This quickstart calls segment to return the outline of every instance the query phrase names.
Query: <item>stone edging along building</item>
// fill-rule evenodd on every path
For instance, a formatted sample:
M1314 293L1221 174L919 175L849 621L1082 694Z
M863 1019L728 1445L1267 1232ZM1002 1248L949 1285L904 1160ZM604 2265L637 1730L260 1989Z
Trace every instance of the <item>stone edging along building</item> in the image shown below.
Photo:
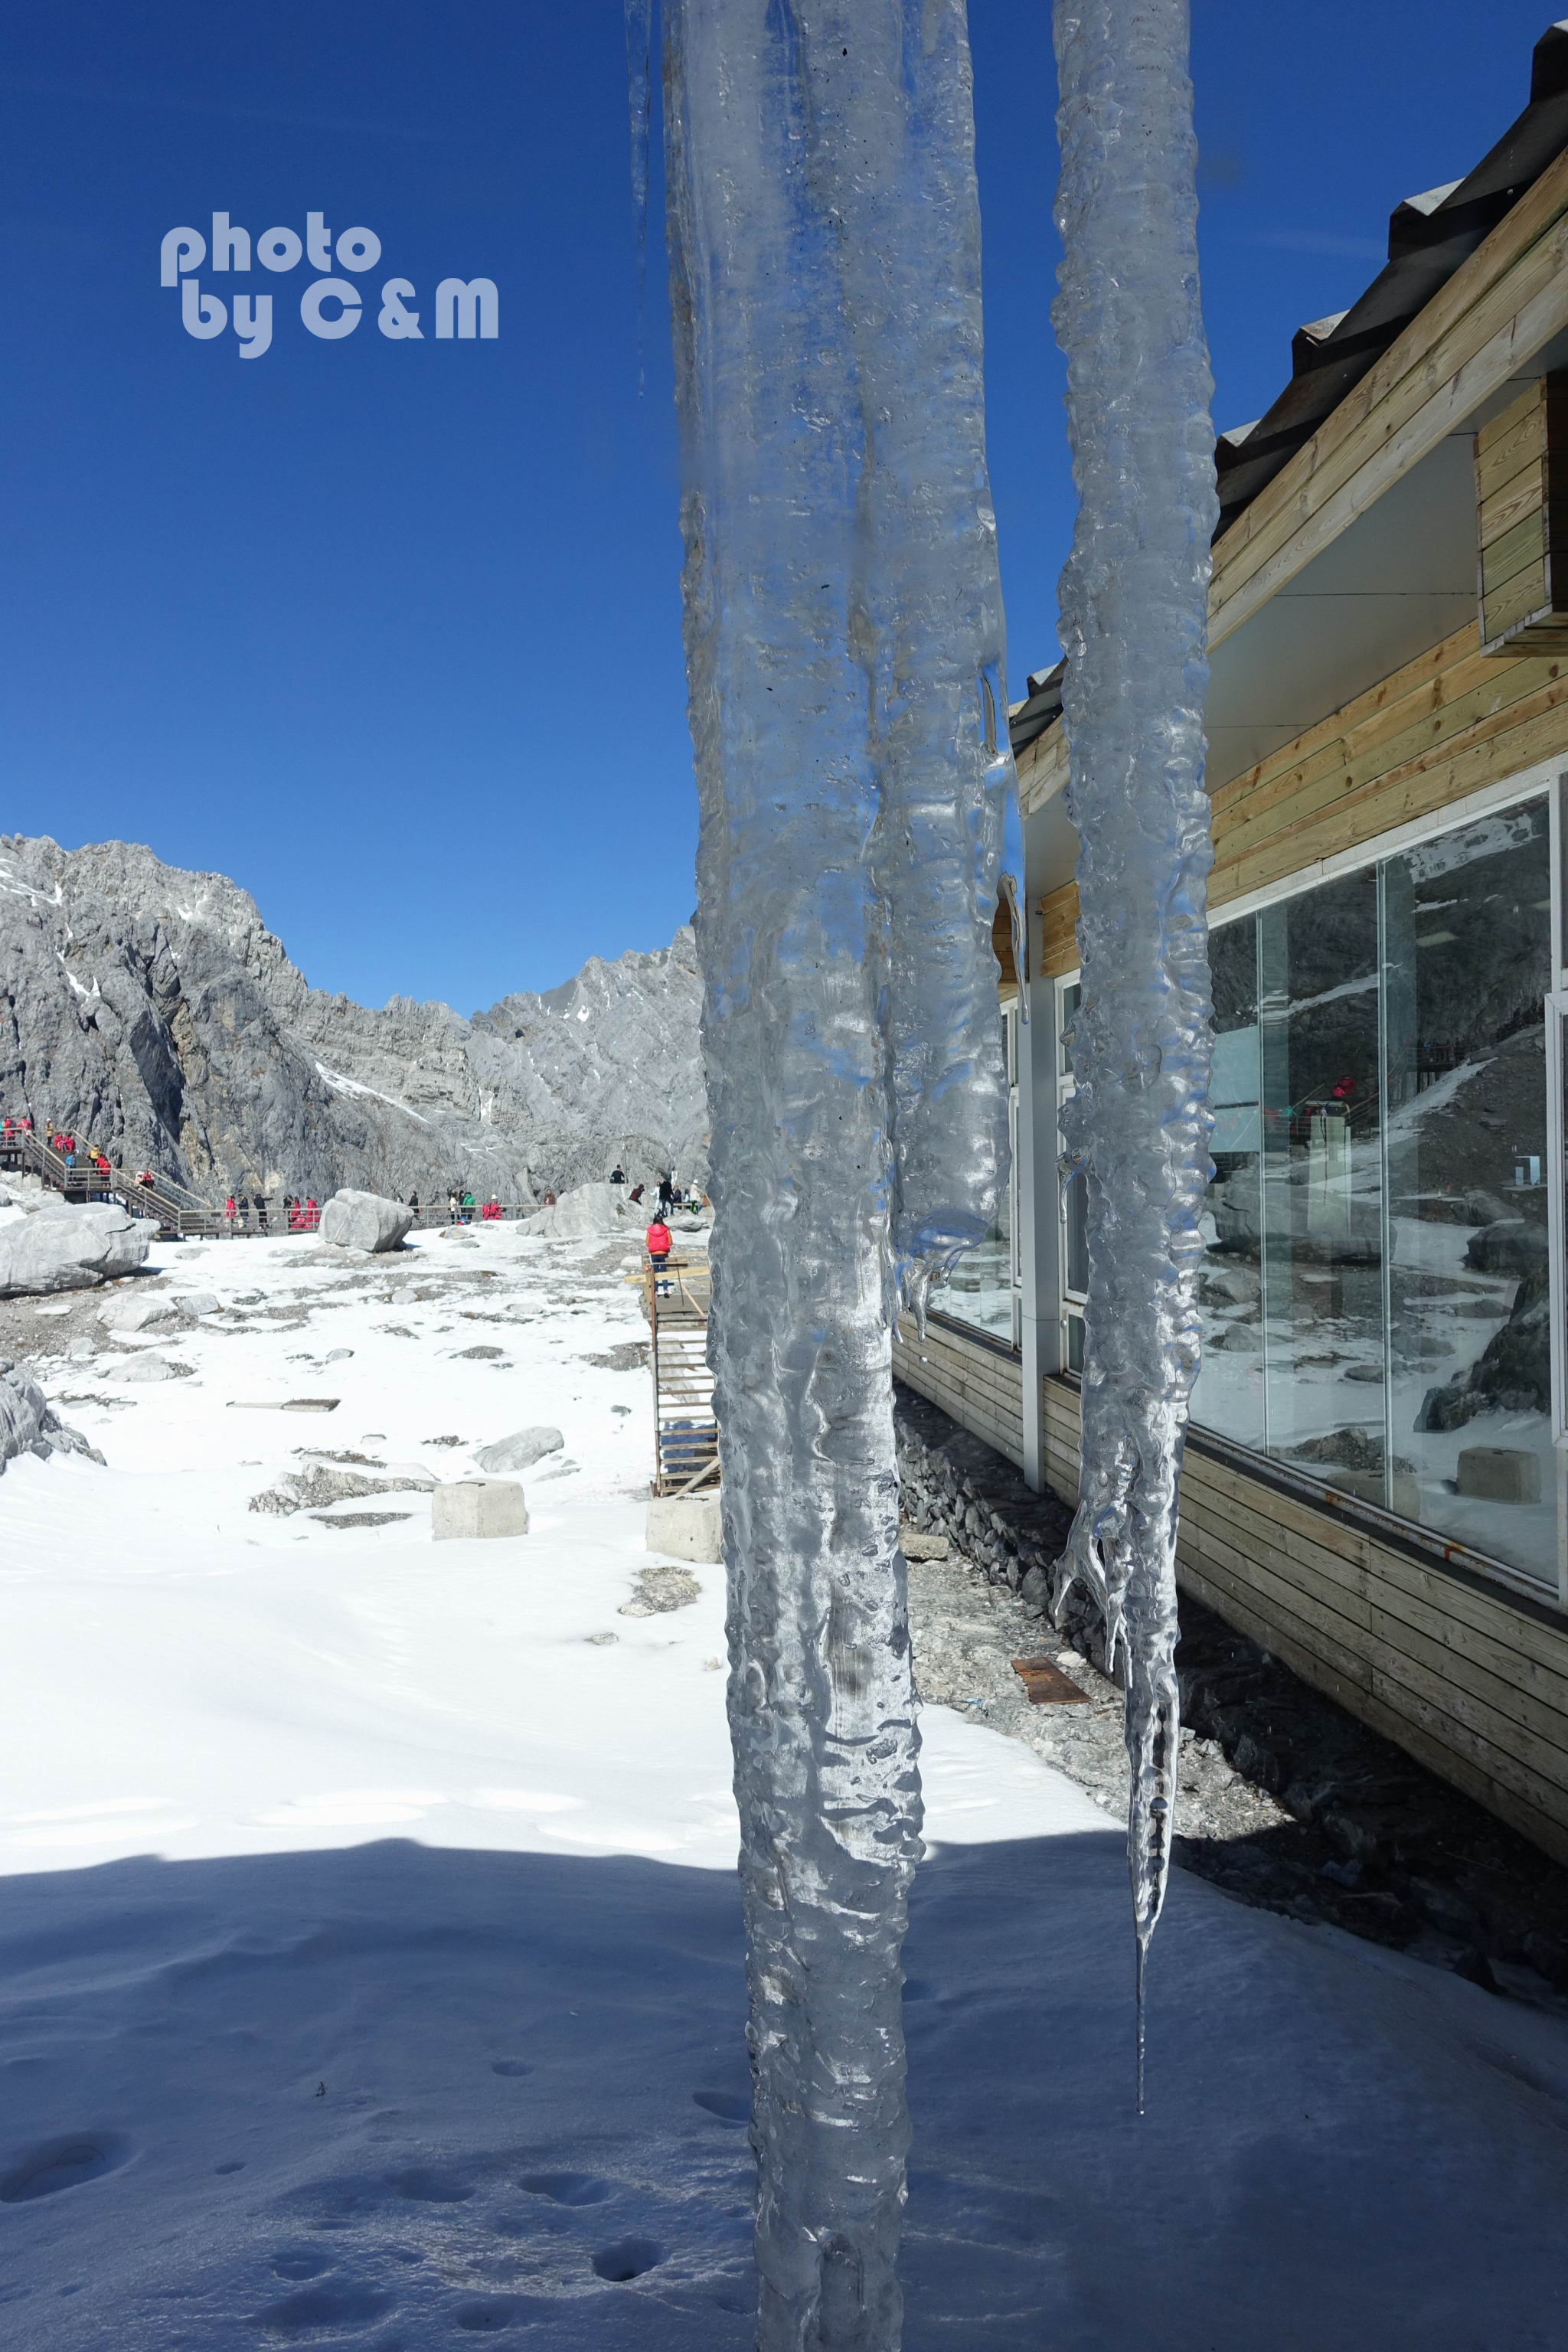
M1221 512L1210 605L1215 1169L1204 1215L1203 1359L1184 1469L1179 1570L1184 1586L1344 1706L1568 1862L1568 1381L1564 1347L1564 1035L1568 994L1568 26L1537 43L1528 109L1465 180L1405 200L1390 218L1389 264L1349 311L1297 331L1290 380L1264 418L1218 437ZM907 1323L895 1339L894 1371L1019 1465L1032 1486L1075 1496L1086 1234L1081 1178L1059 1198L1058 1114L1072 1081L1076 899L1058 670L1035 677L1012 716L1025 836L1029 1022L1017 1021L1018 974L1004 951L1003 1012L1016 1117L1012 1195L995 1232L938 1297L923 1349Z

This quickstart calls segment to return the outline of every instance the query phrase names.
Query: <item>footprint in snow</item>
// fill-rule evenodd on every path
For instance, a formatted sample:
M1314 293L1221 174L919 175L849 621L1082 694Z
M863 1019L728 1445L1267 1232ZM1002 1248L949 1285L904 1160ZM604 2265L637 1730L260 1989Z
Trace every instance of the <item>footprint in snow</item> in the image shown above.
M117 2135L92 2133L56 2138L36 2144L0 2177L0 2203L22 2203L65 2191L100 2178L124 2164L132 2152L129 2144Z
M699 2090L692 2094L694 2104L721 2123L732 2127L742 2126L750 2122L751 2102L749 2095L712 2090Z
M287 2250L273 2256L271 2267L277 2276L292 2280L310 2280L331 2267L334 2257L329 2252L308 2250Z
M521 2177L519 2186L525 2191L566 2206L578 2207L603 2202L613 2194L612 2184L591 2175L569 2171L533 2173Z
M359 2283L342 2282L307 2288L265 2307L256 2316L268 2332L282 2335L312 2333L325 2326L343 2326L376 2318L390 2306L392 2296Z
M398 2197L414 2201L449 2204L464 2202L473 2194L472 2186L455 2174L438 2167L418 2166L389 2177L389 2185Z
M629 2236L600 2250L592 2256L592 2268L597 2276L610 2283L626 2283L644 2274L664 2262L667 2252L656 2241Z

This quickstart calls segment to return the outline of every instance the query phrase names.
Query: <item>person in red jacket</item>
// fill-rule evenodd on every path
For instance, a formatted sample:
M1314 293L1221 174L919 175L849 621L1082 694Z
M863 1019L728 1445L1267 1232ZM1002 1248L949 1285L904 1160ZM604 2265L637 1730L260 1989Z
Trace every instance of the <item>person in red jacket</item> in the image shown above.
M646 1243L654 1268L663 1270L672 1247L672 1240L669 1231L660 1219L656 1219L646 1231Z

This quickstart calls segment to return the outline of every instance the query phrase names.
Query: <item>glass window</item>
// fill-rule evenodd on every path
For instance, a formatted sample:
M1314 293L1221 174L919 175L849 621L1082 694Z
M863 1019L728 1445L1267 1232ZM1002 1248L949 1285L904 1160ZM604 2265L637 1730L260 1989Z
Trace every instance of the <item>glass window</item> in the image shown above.
M1215 1007L1213 1174L1205 1203L1199 1297L1205 1354L1192 1408L1195 1423L1556 1585L1559 1539L1552 1385L1545 1001L1551 980L1551 873L1547 803L1541 800L1462 826L1380 865L1216 928L1209 942Z
M1223 1431L1239 1444L1261 1448L1265 1442L1261 1188L1261 1083L1258 997L1258 937L1256 919L1245 919L1212 931L1209 944L1215 1031L1211 1096L1215 1122L1210 1143L1213 1165L1201 1225L1205 1249L1198 1290L1202 1334L1201 1369L1192 1407L1194 1421Z
M1545 995L1550 985L1551 930L1549 819L1544 801L1479 822L1390 861L1382 868L1388 1121L1389 1503L1401 1515L1557 1581L1557 1502L1552 1444L1547 1204Z
M970 1325L1008 1346L1018 1345L1018 1311L1014 1235L1016 1227L1016 1156L1014 1150L997 1217L982 1241L959 1259L946 1281L931 1291L931 1310ZM1012 1029L1016 1015L1010 1008L1003 1013L1005 1066L1009 1075L1009 1139L1016 1144L1016 1059Z
M1087 1294L1089 1278L1088 1217L1088 1179L1081 1172L1067 1180L1060 1192L1060 1244L1063 1289L1069 1298L1081 1301ZM1075 1091L1072 1069L1071 1043L1073 1021L1082 1003L1081 984L1074 981L1060 986L1058 1012L1059 1098L1064 1103ZM1069 1370L1081 1370L1081 1318L1072 1318L1077 1324L1079 1345L1079 1361L1073 1363L1069 1346ZM1058 1133L1058 1151L1064 1140Z
M1370 870L1267 908L1258 918L1262 1245L1266 1449L1301 1469L1381 1503L1384 1359L1377 876Z

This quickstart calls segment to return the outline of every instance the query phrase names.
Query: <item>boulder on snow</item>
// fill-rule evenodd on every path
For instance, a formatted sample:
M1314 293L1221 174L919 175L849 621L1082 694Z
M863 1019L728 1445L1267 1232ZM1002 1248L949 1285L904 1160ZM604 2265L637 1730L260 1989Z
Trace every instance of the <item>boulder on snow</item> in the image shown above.
M479 1468L489 1473L520 1472L528 1468L541 1459L563 1447L563 1435L560 1430L544 1424L524 1429L479 1449L474 1457Z
M521 1222L521 1230L542 1238L588 1238L632 1230L640 1231L652 1219L653 1210L649 1203L629 1204L626 1188L605 1181L585 1183L563 1193L555 1205Z
M189 1375L190 1368L154 1352L149 1351L123 1359L106 1373L110 1381L124 1383L154 1383Z
M416 1212L403 1203L355 1190L341 1190L326 1202L321 1213L320 1237L322 1244L377 1254L399 1247L415 1223Z
M252 1497L248 1509L264 1515L289 1516L302 1508L320 1509L342 1501L394 1492L433 1490L437 1482L422 1465L389 1465L378 1475L368 1475L314 1461L301 1472L286 1475L274 1486Z
M209 1291L195 1290L177 1294L174 1302L178 1309L191 1316L200 1318L221 1311L222 1303L216 1295Z
M0 1473L8 1461L28 1452L43 1459L53 1454L75 1453L101 1465L105 1458L78 1432L61 1423L48 1406L28 1364L0 1358Z
M178 1312L177 1301L169 1293L139 1287L129 1292L119 1294L104 1302L97 1311L98 1319L110 1331L133 1334L154 1321L174 1316Z
M0 1230L0 1297L41 1295L89 1287L136 1270L145 1260L155 1229L149 1221L132 1219L118 1204L73 1205L62 1202L51 1214L37 1214Z

